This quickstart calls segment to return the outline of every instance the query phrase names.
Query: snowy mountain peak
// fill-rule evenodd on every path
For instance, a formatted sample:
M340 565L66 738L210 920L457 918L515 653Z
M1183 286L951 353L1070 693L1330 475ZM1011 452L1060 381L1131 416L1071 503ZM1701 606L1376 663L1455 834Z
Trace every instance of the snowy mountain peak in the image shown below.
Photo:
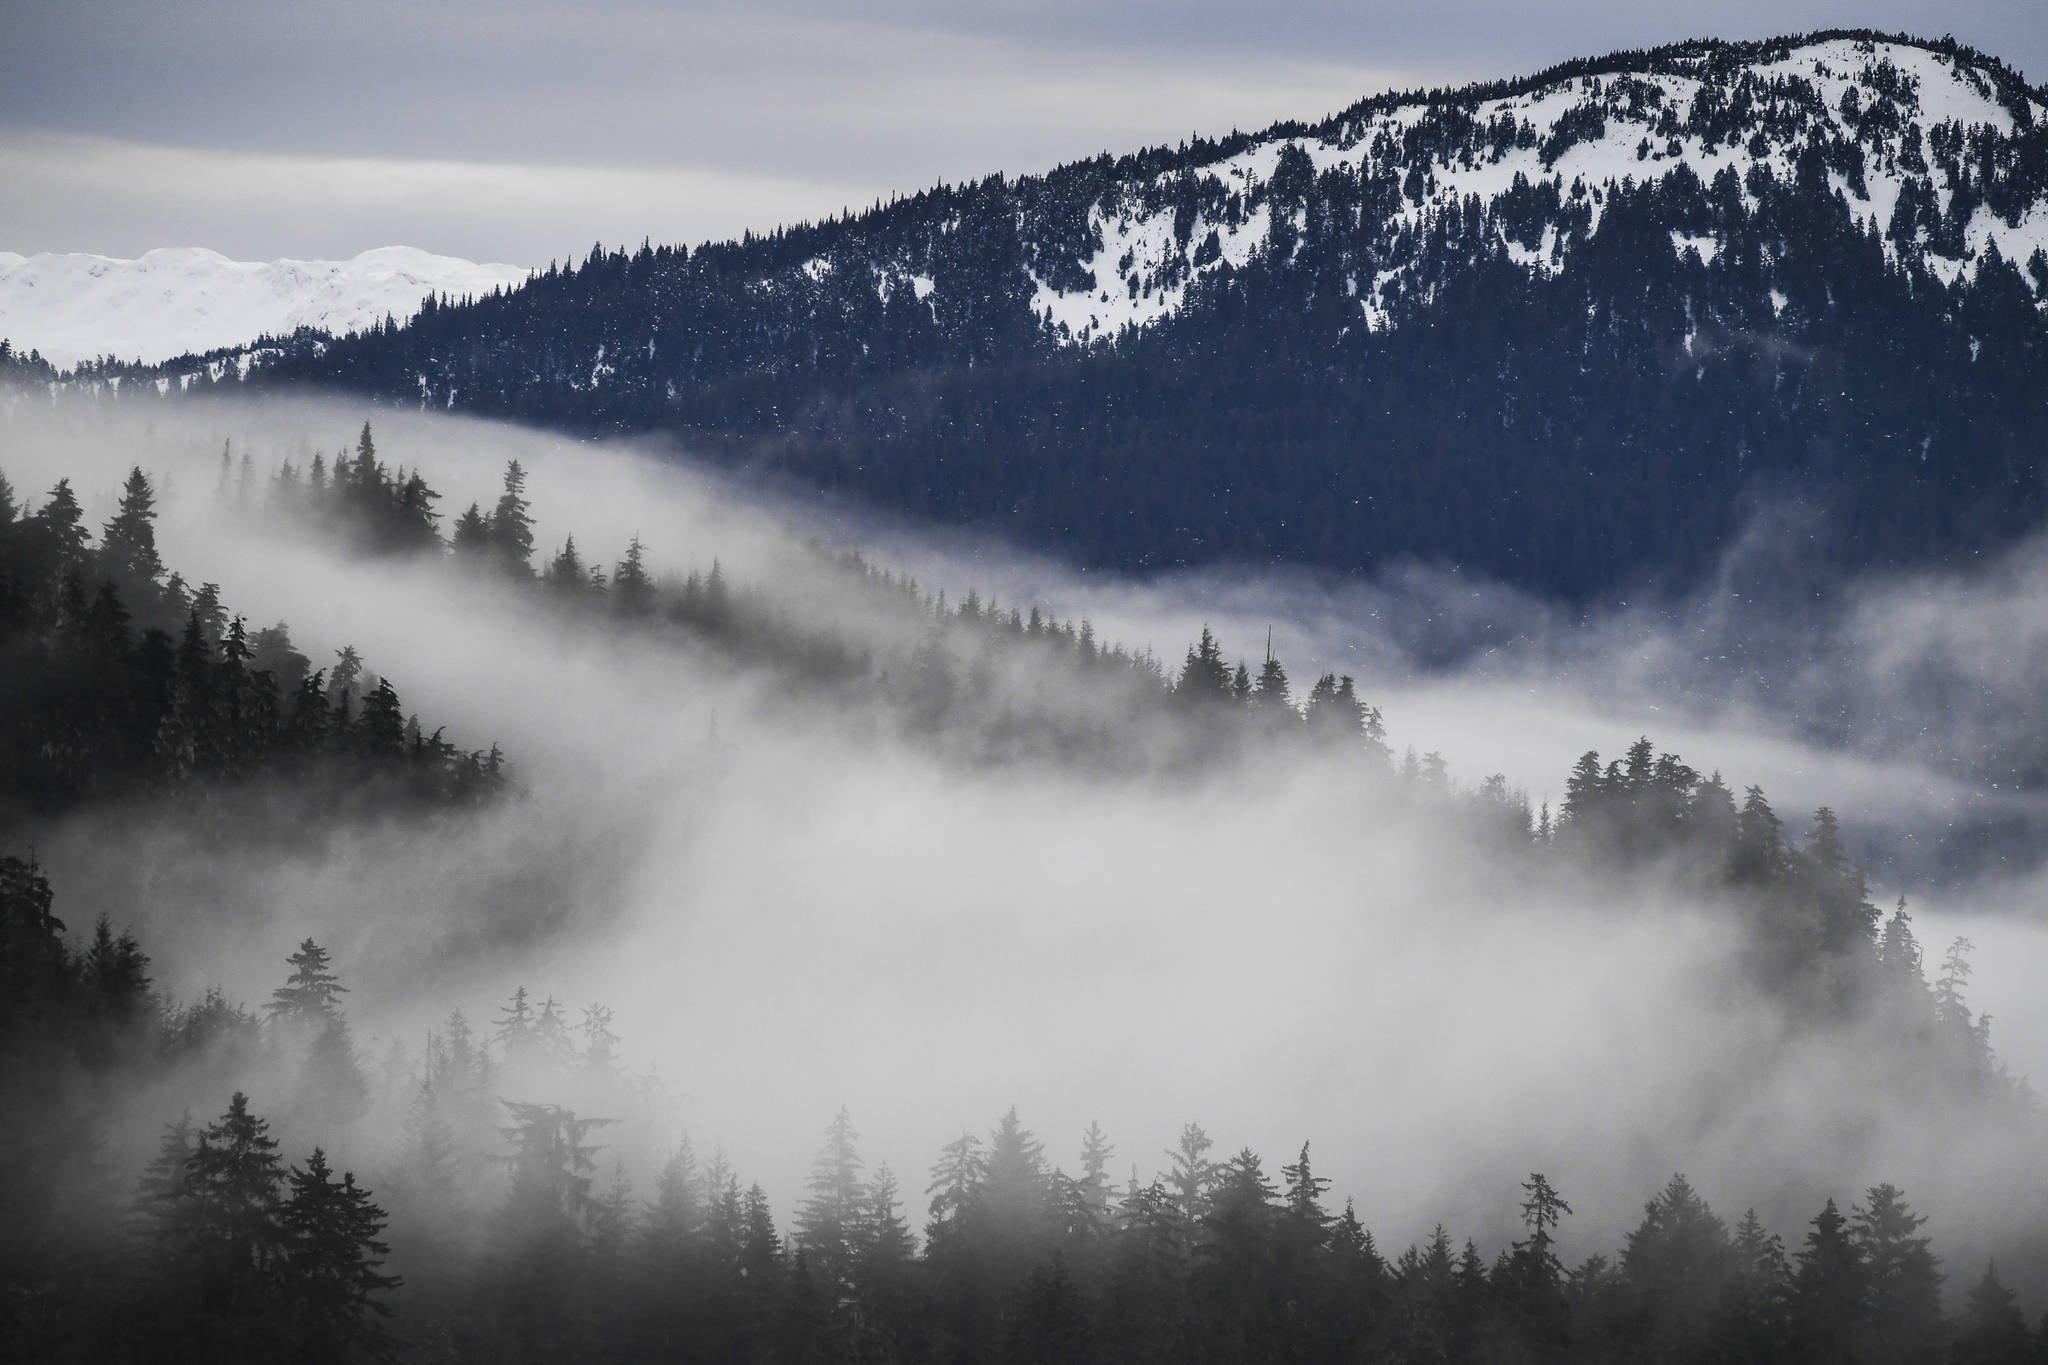
M1818 155L1853 214L1884 240L1886 253L1952 283L1974 273L1991 248L2023 267L2048 249L2048 201L2028 179L2048 104L2001 67L1944 46L1847 34L1769 45L1696 44L1569 66L1508 85L1421 96L1370 98L1312 130L1276 129L1209 161L1117 182L1087 210L1087 250L1057 286L1033 273L1033 310L1070 346L1109 339L1172 315L1202 278L1275 252L1295 253L1318 232L1298 212L1304 177L1350 183L1358 217L1342 227L1373 237L1378 269L1347 281L1366 328L1389 326L1397 297L1418 298L1408 246L1475 200L1490 220L1500 249L1527 269L1550 274L1598 231L1607 190L1659 181L1684 167L1705 187L1730 171L1741 188L1758 168L1790 183L1802 155ZM1673 232L1673 252L1695 251L1709 265L1720 242L1712 233ZM1584 209L1578 216L1543 211L1561 202Z
M387 317L409 320L429 294L463 297L521 285L532 272L521 266L474 263L398 245L370 250L344 261L281 260L243 263L201 247L159 248L130 260L80 253L0 254L0 335L19 352L37 351L61 368L106 355L149 364L309 327L338 335L375 325Z

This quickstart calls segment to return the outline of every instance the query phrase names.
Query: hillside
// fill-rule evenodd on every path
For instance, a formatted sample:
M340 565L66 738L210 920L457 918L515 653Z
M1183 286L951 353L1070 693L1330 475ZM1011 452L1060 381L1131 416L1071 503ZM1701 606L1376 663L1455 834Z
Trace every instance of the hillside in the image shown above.
M54 365L66 368L107 355L148 363L243 344L259 336L307 328L341 336L387 319L410 319L428 294L475 295L518 284L530 273L523 267L474 263L402 246L365 251L346 261L239 262L202 248L159 248L132 260L81 253L0 254L0 334L18 353L38 352Z
M603 252L527 285L328 346L310 334L257 357L250 384L333 384L388 400L509 415L588 432L668 431L723 460L912 516L981 526L1097 564L1146 567L1228 560L1287 560L1350 570L1419 557L1579 599L1650 582L1685 583L1713 564L1761 497L1804 505L1818 554L1850 566L1943 559L2021 533L2043 510L2041 431L2048 430L2048 98L1992 59L1946 44L1849 32L1749 45L1702 42L1570 64L1514 83L1369 99L1326 120L929 191L849 218L725 244Z

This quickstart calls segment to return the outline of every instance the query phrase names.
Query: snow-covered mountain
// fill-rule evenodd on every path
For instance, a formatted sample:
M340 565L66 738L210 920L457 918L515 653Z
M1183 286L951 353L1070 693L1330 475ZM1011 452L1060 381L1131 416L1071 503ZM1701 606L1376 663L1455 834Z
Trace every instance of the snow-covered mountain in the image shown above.
M1974 273L1989 247L2023 266L2048 249L2048 199L2037 182L2028 194L1988 193L2040 139L2023 137L2048 122L2048 104L2026 89L2000 88L1987 65L1964 54L1911 43L1845 36L1797 45L1741 63L1720 45L1662 55L1638 71L1606 69L1537 82L1505 93L1370 101L1314 132L1261 136L1230 155L1114 185L1088 209L1087 253L1057 282L1033 276L1032 306L1068 345L1108 338L1175 314L1195 281L1273 249L1276 239L1298 254L1312 227L1298 210L1289 219L1275 187L1290 159L1306 174L1362 186L1397 176L1404 193L1384 204L1359 203L1346 229L1371 233L1374 271L1345 282L1366 327L1384 326L1399 302L1429 289L1402 248L1474 199L1490 220L1496 247L1533 272L1554 276L1574 249L1598 235L1606 196L1616 186L1662 181L1683 166L1706 188L1729 172L1753 211L1752 176L1759 167L1790 184L1802 153L1818 154L1853 217L1883 242L1887 257L1925 269L1949 284ZM1548 222L1525 234L1509 210L1516 200L1584 202L1583 226ZM1714 232L1672 231L1672 253L1696 252L1710 266L1722 243Z
M404 321L415 315L426 295L473 296L522 283L531 272L515 265L481 264L396 245L364 252L346 261L239 262L203 248L163 248L131 260L79 253L0 254L0 336L20 352L36 351L60 369L103 356L150 363L250 342L264 335L284 335L304 326L339 335L377 324L388 316Z
M427 306L409 325L154 372L122 398L221 384L335 386L388 401L492 413L588 431L667 430L699 449L906 513L984 524L1090 562L1140 567L1236 558L1301 560L1343 570L1414 559L1449 562L1570 596L1706 573L1764 498L1823 518L1801 536L1855 562L1948 557L2032 529L2048 507L2048 96L1994 58L1951 43L1856 31L1743 43L1703 41L1579 60L1511 82L1372 96L1327 118L927 190L862 213L723 243L605 252L473 305Z

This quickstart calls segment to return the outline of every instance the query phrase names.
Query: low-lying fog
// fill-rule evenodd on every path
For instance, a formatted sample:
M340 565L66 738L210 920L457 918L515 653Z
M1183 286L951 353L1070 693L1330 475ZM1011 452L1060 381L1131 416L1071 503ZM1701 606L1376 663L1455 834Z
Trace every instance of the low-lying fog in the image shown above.
M658 574L721 566L737 584L773 585L796 537L817 534L948 591L1041 606L1162 659L1171 673L1205 621L1256 670L1268 629L1300 697L1323 670L1354 673L1401 750L1442 751L1464 785L1496 772L1553 805L1579 752L1618 753L1641 733L1737 786L1760 783L1796 838L1821 803L1838 811L1885 907L1905 892L1931 961L1958 932L1978 945L1971 997L2015 1071L2048 1077L2040 794L2013 781L2043 741L2031 708L2048 642L2048 559L2037 545L1967 573L1894 576L1771 604L1746 546L1714 589L1682 604L1614 604L1578 617L1451 574L1415 571L1370 581L1220 569L1142 582L748 493L657 450L344 405L185 403L147 411L20 401L0 422L0 467L31 502L68 475L97 528L133 464L158 481L164 561L259 626L283 619L317 667L351 644L421 718L467 748L503 744L520 793L449 837L396 827L339 833L321 856L174 847L94 813L36 834L71 924L104 907L137 930L167 991L264 999L307 934L332 947L369 1065L458 1006L485 1025L514 986L612 1008L628 1061L659 1073L700 1152L720 1144L788 1210L827 1119L849 1105L869 1161L891 1161L921 1222L923 1170L962 1127L984 1132L1012 1102L1068 1169L1093 1118L1148 1179L1185 1120L1201 1120L1225 1152L1250 1144L1274 1171L1303 1141L1388 1248L1437 1222L1499 1246L1527 1171L1542 1169L1575 1205L1566 1258L1608 1251L1668 1174L1682 1169L1726 1217L1753 1203L1795 1246L1818 1202L1890 1178L1932 1216L1937 1245L2040 1253L2044 1157L2016 1135L1888 1112L1868 1082L1876 1062L1853 1035L1783 1037L1776 1013L1732 968L1733 929L1695 906L1636 891L1622 903L1569 877L1537 884L1339 763L1224 764L1194 780L1084 776L1047 763L975 769L776 692L771 679L662 638L564 626L525 595L403 561L353 559L225 512L217 488L224 439L259 472L351 443L368 415L384 461L421 469L448 516L495 498L506 459L525 463L541 556L572 534L588 560L609 567L637 532ZM855 638L870 628L847 602L806 608Z

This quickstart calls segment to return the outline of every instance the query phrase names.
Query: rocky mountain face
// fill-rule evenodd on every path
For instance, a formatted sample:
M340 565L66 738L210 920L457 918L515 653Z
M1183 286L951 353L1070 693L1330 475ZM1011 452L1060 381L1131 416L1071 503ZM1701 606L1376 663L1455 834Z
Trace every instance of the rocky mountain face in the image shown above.
M1279 559L1350 571L1417 559L1460 566L1571 599L1697 579L1762 506L1793 506L1814 554L1847 565L1938 560L2019 534L2039 522L2048 494L2048 97L1990 58L1945 43L1840 32L1752 45L1697 43L1578 62L1511 83L1371 98L1326 120L930 190L853 216L724 244L608 252L459 306L432 302L413 322L334 341L308 332L203 375L260 386L307 383L593 432L667 431L714 458L910 515L989 528L1091 563L1132 567Z

